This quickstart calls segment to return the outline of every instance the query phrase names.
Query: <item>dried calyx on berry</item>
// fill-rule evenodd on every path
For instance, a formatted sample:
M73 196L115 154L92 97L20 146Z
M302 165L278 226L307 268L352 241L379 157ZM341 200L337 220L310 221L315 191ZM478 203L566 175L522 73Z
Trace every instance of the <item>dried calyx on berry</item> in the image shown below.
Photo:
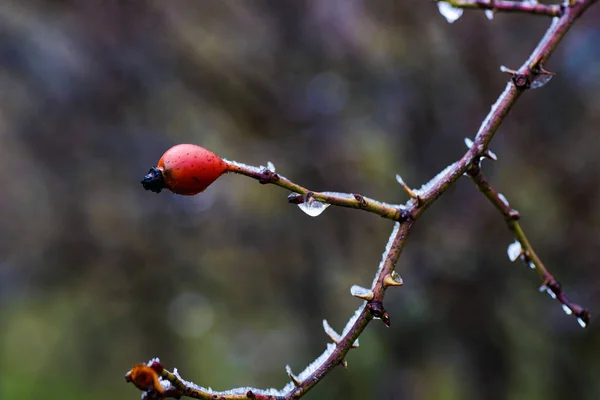
M145 190L149 190L156 193L160 193L165 186L164 179L161 171L156 167L151 167L147 175L145 175L141 182L141 183Z

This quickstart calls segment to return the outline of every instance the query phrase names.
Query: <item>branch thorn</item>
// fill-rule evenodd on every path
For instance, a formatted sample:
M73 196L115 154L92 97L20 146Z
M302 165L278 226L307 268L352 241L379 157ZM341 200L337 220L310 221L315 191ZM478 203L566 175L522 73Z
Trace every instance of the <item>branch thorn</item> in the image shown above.
M383 282L383 283L385 287L394 286L401 286L404 284L403 280L399 274L395 271L392 272L392 273L385 276Z
M340 341L341 340L341 336L330 326L327 320L323 319L323 323L322 321L324 332L329 336L333 343L337 345Z
M474 143L470 138L466 137L464 138L464 142L467 148L470 149L471 149Z
M548 75L555 75L555 73L553 72L548 71L544 69L544 67L540 64L537 69L537 71L539 74Z
M517 74L517 71L506 67L503 65L501 66L500 67L500 71L504 73L506 73L513 77Z
M288 376L297 388L298 387L302 384L301 383L300 380L293 374L290 366L288 365L286 365L285 369Z
M496 154L495 153L488 149L486 149L483 154L483 157L487 158L493 161L497 161L498 158Z
M407 185L399 174L396 174L396 179L397 181L403 188L411 198L415 201L417 205L421 204L422 200L420 196Z
M355 297L368 301L372 300L374 296L374 294L371 290L357 285L353 285L350 290L352 295Z
M329 324L327 320L323 319L323 328L326 334L329 336L333 343L337 345L342 340L342 336L335 331ZM359 346L359 339L357 338L353 343L351 347L352 348L358 348Z

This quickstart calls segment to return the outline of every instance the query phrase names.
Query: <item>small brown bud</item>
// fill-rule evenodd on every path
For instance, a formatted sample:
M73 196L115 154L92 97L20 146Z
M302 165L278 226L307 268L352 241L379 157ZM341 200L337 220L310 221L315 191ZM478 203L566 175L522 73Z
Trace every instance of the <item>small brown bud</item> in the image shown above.
M159 380L158 375L155 369L145 364L138 364L131 369L125 376L126 381L134 384L139 390L146 391L153 390L163 395L164 390Z

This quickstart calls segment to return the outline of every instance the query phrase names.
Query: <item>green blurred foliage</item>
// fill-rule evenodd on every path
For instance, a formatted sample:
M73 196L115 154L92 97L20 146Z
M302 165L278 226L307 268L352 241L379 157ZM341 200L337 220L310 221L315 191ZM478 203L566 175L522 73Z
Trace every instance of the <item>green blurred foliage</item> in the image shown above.
M314 220L286 202L286 192L237 176L224 176L198 197L143 192L139 180L169 146L183 142L197 143L227 158L257 165L272 161L282 174L312 189L357 192L393 203L407 200L393 176L399 172L410 185L419 186L463 153L462 137L472 136L507 80L498 66L516 67L526 58L547 27L548 18L503 14L488 22L481 12L469 12L449 26L431 2L353 1L230 1L4 0L0 6L0 388L1 399L127 399L141 394L122 377L132 365L158 355L168 369L176 366L186 379L220 390L238 386L281 387L286 383L285 364L297 372L323 351L327 339L320 326L324 317L339 331L359 303L348 294L351 284L370 284L392 223L359 211L331 208ZM538 278L522 264L510 264L505 251L512 239L497 212L466 179L447 192L418 222L398 266L406 284L385 297L393 325L371 324L361 338L361 348L348 354L349 370L336 369L308 395L307 399L599 399L600 337L595 322L585 332L547 296L537 292ZM500 162L484 165L490 180L521 213L523 226L538 252L575 300L597 311L599 302L600 194L600 95L599 7L578 22L546 67L558 74L545 88L527 93L505 121L492 145Z

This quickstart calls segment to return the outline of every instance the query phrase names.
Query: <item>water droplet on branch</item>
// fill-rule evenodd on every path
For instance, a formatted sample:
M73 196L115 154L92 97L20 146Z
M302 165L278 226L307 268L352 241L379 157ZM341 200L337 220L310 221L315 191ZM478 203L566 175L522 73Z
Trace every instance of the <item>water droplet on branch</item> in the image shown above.
M403 280L401 276L395 271L393 271L391 275L392 279L397 283L400 285L403 285Z
M515 241L508 246L507 251L508 256L511 262L513 262L518 259L522 252L522 248L520 242L516 241Z
M544 86L552 79L553 75L554 74L548 73L540 73L540 74L536 76L533 80L530 85L531 89L535 89L540 88Z
M498 197L506 207L510 207L509 203L505 196L503 194L499 193L498 192Z
M323 203L311 197L303 203L297 205L303 212L312 217L316 217L323 213L330 205L330 204Z
M463 9L459 8L453 6L447 2L443 1L438 1L438 9L441 15L445 17L448 23L453 23L461 17L463 13Z

